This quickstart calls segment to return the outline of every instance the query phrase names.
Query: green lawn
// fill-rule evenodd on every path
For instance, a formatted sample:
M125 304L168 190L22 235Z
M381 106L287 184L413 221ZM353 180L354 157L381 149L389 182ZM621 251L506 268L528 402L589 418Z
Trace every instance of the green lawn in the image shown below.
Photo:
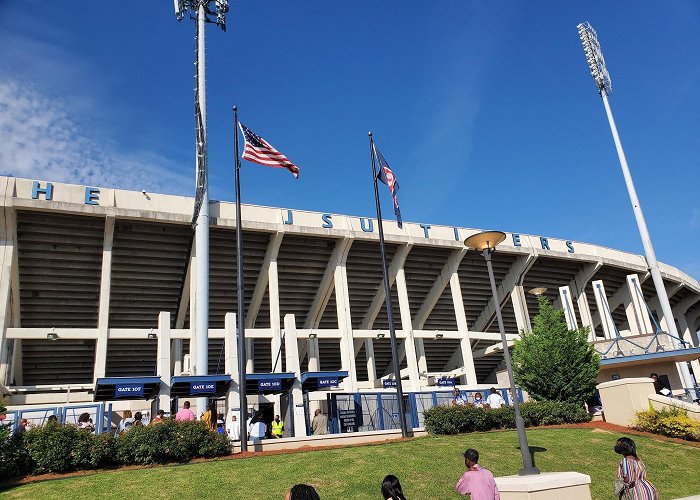
M315 485L323 500L380 498L379 485L385 474L392 473L400 478L407 498L413 500L459 498L453 487L463 472L462 452L467 446L480 450L482 464L498 475L515 474L519 468L520 456L516 432L508 431L441 437L425 437L398 443L230 460L222 460L175 466L164 466L145 469L107 471L84 476L45 481L3 491L5 498L50 499L141 498L243 499L282 498L292 484L303 482ZM592 476L592 497L597 500L612 499L612 483L619 457L612 450L617 434L585 428L572 429L533 429L528 431L529 444L542 450L535 453L536 464L542 471L578 471ZM647 465L650 479L655 483L663 500L700 493L700 448L631 435L637 444L638 452Z

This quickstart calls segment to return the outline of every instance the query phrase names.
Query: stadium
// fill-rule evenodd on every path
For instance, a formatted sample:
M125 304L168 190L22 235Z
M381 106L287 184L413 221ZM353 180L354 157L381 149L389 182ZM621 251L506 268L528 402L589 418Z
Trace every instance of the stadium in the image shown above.
M0 380L11 410L33 416L94 405L96 419L111 422L113 412L128 409L176 408L179 399L205 394L219 399L223 411L239 408L236 341L236 204L215 201L210 204L210 250L208 379L195 378L194 306L196 253L191 251L193 198L0 176L2 195L2 273L0 277ZM370 401L390 417L380 428L395 426L396 398L376 219L283 208L242 205L248 405L294 420L288 433L305 433L304 422L317 406L335 416L352 401ZM679 269L661 263L662 274L682 342L667 335L669 318L663 316L644 257L592 244L510 232L492 257L508 341L529 329L538 306L536 293L543 293L564 312L569 327L589 326L591 340L601 355L600 381L659 373L678 395L689 386L683 372L699 375L700 283ZM508 387L495 309L484 259L462 242L478 229L407 223L401 229L391 220L384 224L403 390L408 396L416 428L420 426L419 408L449 399L452 385L471 391ZM371 411L362 409L355 424L341 421L340 428L368 429ZM136 386L134 399L117 393ZM195 391L198 382L210 388L210 392Z

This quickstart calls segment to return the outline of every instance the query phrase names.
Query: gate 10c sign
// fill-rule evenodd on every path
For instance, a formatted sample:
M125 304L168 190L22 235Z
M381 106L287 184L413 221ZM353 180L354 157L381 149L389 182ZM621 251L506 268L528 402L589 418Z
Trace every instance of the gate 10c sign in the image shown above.
M115 398L139 398L143 397L144 393L144 384L115 384Z
M190 390L191 394L214 394L216 391L216 382L191 382L190 386Z
M318 387L319 389L324 388L329 388L338 387L339 385L339 377L326 377L322 378L318 378Z

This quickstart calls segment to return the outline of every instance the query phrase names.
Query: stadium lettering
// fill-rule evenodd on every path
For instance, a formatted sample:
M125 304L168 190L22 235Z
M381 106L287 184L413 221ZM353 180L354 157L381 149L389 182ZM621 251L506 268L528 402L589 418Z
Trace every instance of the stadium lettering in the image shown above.
M329 229L333 228L333 224L331 220L332 215L327 213L322 215L322 219L325 223L320 227L324 228Z
M45 188L41 188L38 181L34 181L32 188L32 199L39 199L39 194L43 194L45 196L45 200L49 201L52 200L53 190L53 186L51 182L47 183Z
M47 201L53 201L54 188L53 183L47 182L43 185L38 181L33 181L32 188L32 199L37 200L43 197ZM84 204L89 205L99 206L101 188L93 187L85 187L84 196ZM367 218L359 217L360 227L363 232L372 233L374 230L374 222L372 218ZM335 227L332 219L333 215L329 213L322 213L321 218L322 223L321 227L325 229L331 229ZM282 209L283 221L285 225L294 225L294 217L293 210L289 209ZM511 233L513 247L522 247L522 235L517 233ZM550 243L548 238L544 237L539 237L541 249L550 250ZM567 239L564 243L566 247L566 251L571 254L575 253L574 243ZM425 238L430 238L430 233L431 225L425 224L418 224L423 230ZM460 231L458 227L453 227L454 236L456 241L460 241Z

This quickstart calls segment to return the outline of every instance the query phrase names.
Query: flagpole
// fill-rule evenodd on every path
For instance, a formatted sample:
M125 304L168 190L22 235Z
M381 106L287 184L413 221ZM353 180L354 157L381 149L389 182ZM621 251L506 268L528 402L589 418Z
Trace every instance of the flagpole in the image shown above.
M237 288L238 358L240 413L240 422L241 452L247 452L247 418L246 367L245 331L244 308L244 275L242 241L241 196L240 185L240 163L238 139L238 124L237 107L233 105L234 127L235 180L236 190L236 223L237 245Z
M400 417L402 437L409 437L412 433L410 433L406 422L406 411L404 403L402 386L398 356L398 349L394 323L392 302L389 281L383 230L383 225L379 197L375 162L374 145L371 130L368 134L370 143L371 166L372 166L374 190L376 208L379 234L381 258L384 282L387 314L389 326L392 357Z

